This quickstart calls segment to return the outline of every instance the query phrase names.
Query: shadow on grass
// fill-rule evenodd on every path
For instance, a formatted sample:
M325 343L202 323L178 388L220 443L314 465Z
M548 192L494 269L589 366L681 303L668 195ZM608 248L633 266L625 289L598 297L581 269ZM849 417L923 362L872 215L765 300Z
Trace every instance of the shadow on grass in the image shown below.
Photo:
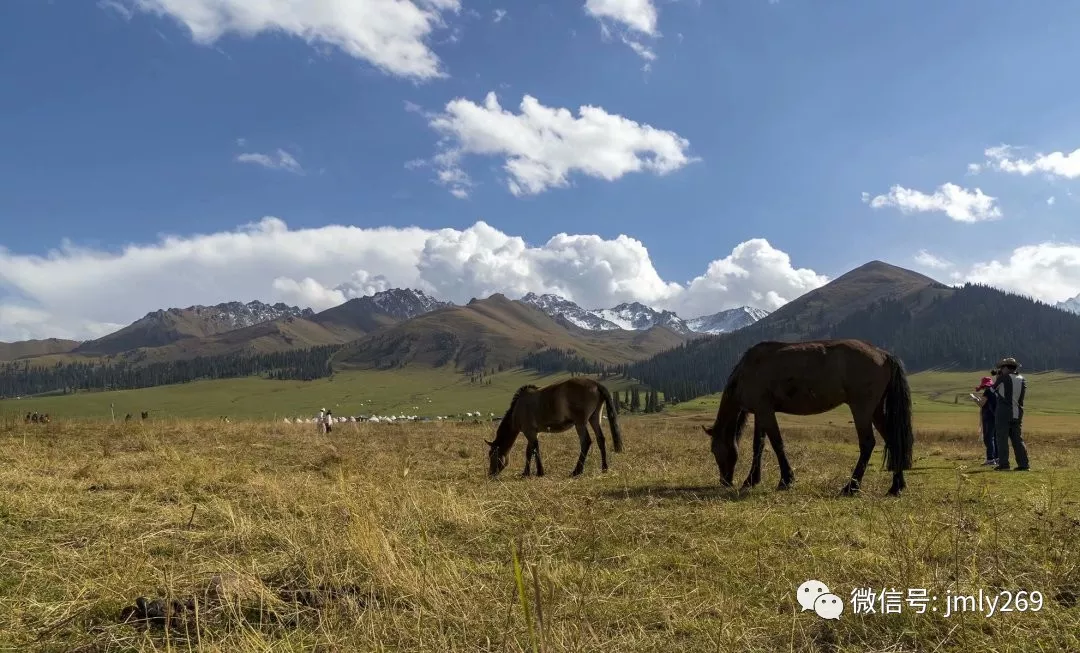
M604 491L603 495L612 499L640 499L647 498L678 499L690 501L740 501L749 497L749 491L741 491L716 485L674 486L664 485L645 485L641 486Z

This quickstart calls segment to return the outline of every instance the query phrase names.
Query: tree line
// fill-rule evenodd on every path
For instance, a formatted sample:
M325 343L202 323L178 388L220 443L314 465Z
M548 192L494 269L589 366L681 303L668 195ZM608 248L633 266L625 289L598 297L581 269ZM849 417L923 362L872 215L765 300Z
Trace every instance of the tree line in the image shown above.
M1019 359L1025 371L1080 370L1080 316L1018 294L1005 292L985 285L968 283L946 295L938 295L924 303L887 298L855 312L836 324L802 334L799 339L824 338L855 338L865 340L898 356L909 373L938 368L987 371L1005 355ZM676 402L721 391L733 367L747 349L762 340L794 340L775 335L795 331L790 324L769 324L768 319L732 333L689 341L649 359L622 366L618 371L659 390Z
M0 398L56 392L63 393L90 390L110 390L133 389L203 380L224 379L259 375L270 379L307 381L331 375L330 359L342 345L327 345L303 349L254 355L234 354L215 356L201 356L190 359L151 363L90 361L59 362L51 366L32 366L29 361L0 363Z

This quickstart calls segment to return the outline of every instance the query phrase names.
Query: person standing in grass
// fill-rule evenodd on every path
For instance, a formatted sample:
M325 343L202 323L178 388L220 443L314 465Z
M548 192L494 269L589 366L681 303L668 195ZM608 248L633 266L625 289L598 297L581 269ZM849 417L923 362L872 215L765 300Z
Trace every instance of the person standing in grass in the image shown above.
M1018 373L1019 365L1015 358L1009 357L1002 360L998 365L999 373L993 384L992 389L996 396L995 421L995 431L998 463L995 469L999 471L1006 471L1010 470L1009 457L1009 444L1013 447L1017 464L1016 471L1027 471L1029 467L1028 454L1022 436L1022 423L1027 383L1023 376Z
M997 398L993 390L994 376L987 376L982 378L980 383L976 388L973 396L980 407L980 420L984 445L986 452L986 457L983 466L997 465L997 445L995 431L995 410ZM990 375L996 375L998 370L993 370Z

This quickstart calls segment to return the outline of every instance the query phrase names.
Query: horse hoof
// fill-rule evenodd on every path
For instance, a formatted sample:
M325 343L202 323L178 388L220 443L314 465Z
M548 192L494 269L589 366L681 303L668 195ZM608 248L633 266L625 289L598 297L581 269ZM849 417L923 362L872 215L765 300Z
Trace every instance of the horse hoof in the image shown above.
M784 491L790 489L794 481L780 481L776 489L779 491Z
M841 489L840 496L854 496L859 493L859 489L850 485L846 485Z

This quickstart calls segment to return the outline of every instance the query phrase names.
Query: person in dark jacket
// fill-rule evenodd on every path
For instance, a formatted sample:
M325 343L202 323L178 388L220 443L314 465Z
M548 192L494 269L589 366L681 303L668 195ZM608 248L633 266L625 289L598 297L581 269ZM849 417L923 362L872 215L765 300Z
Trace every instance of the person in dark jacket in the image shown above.
M1006 471L1010 470L1009 445L1011 443L1016 457L1017 471L1025 471L1029 469L1028 454L1022 436L1022 423L1027 385L1026 379L1018 373L1019 365L1015 358L1009 357L1002 360L998 365L999 373L992 387L996 397L995 418L995 431L998 463L995 469L999 471Z
M980 418L983 440L986 452L986 457L983 466L997 465L997 446L995 434L995 418L996 396L993 391L992 387L997 370L992 370L990 376L983 377L972 395L980 407Z

